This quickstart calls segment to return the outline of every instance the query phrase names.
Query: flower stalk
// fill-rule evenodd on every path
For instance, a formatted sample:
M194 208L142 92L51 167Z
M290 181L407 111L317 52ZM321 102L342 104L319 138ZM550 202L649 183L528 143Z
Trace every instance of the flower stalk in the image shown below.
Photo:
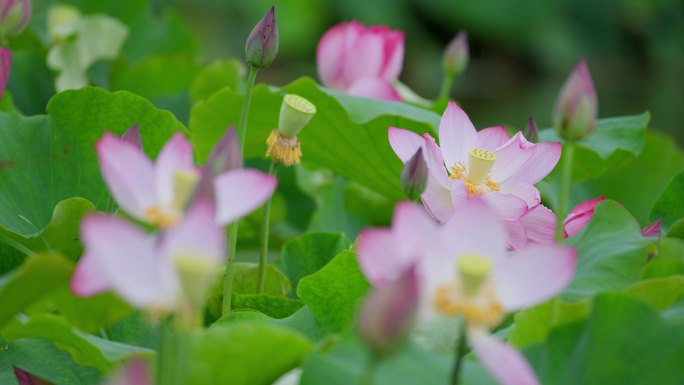
M563 154L559 195L558 212L556 230L556 237L558 241L562 240L564 237L564 233L563 218L567 217L572 177L572 167L575 149L573 142L566 142L563 147Z
M459 338L457 342L455 353L455 359L454 366L452 371L451 382L452 385L458 385L460 380L460 374L463 364L463 358L466 352L466 330L467 326L465 320L463 320L461 326L461 332Z
M262 294L264 293L266 278L266 272L269 240L270 226L270 213L272 197L268 199L265 205L262 218L262 224L261 239L259 263L258 274L258 280L257 293ZM275 176L277 173L278 165L279 164L272 160L269 173L270 174Z

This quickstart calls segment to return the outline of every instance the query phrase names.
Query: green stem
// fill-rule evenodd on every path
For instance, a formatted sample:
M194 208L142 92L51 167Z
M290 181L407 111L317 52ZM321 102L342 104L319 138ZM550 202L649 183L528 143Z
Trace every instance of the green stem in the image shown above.
M451 90L453 86L454 78L452 75L445 73L438 98L439 101L443 100L447 100L450 96Z
M575 147L573 143L569 142L564 144L563 149L563 162L561 172L561 176L559 196L557 216L556 236L559 241L564 238L563 221L567 215L569 210L568 210L572 177L572 169Z
M187 376L186 371L190 353L191 329L187 329L182 325L182 321L176 316L174 320L168 319L161 327L161 345L159 350L158 385L183 385Z
M457 343L455 354L455 361L452 373L451 382L452 385L458 385L460 378L460 374L463 363L463 358L466 352L466 333L467 325L464 319L461 326L461 331L459 339Z
M266 280L266 272L268 251L270 224L270 214L272 195L266 203L263 213L262 221L261 244L258 274L258 281L257 294L263 294ZM277 171L278 163L272 160L269 172L270 175L276 175Z
M365 369L361 376L359 380L359 385L373 385L374 383L377 370L381 361L380 357L374 354L372 354L369 358L366 365Z
M223 293L222 308L222 316L227 316L231 310L231 300L233 283L234 269L233 265L235 260L239 221L237 220L229 225L229 249L226 264ZM241 147L241 154L243 154L245 141L250 104L253 90L258 68L254 66L250 66L240 118L237 131Z

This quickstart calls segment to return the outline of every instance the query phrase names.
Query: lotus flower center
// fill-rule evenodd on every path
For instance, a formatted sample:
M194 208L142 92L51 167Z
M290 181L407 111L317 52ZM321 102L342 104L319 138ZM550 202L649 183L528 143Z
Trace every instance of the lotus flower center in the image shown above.
M173 226L179 222L182 218L182 213L177 209L173 207L167 208L163 208L158 206L154 206L149 208L145 212L145 218L151 223L161 228L168 228Z
M497 299L492 285L489 278L493 265L487 258L474 254L461 255L458 261L458 279L437 288L434 298L435 309L438 313L449 316L463 316L468 323L474 325L481 325L489 328L497 325L503 319L503 309Z
M479 196L492 191L499 191L499 185L491 180L490 173L496 160L496 154L490 151L480 148L472 148L469 153L469 158L467 166L460 162L455 165L451 168L451 174L450 178L453 180L459 179L463 181L467 187L469 196Z
M194 171L176 171L173 175L174 206L181 210L184 208L190 199L194 191L199 179L199 174Z

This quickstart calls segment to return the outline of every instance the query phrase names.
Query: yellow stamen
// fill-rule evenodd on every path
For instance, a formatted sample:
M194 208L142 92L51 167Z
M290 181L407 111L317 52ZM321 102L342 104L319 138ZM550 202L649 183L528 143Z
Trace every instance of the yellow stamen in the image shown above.
M463 181L468 191L469 197L480 196L488 192L495 191L499 191L500 189L499 185L488 176L487 176L483 182L479 183L474 183L469 180L465 165L461 161L451 168L450 180L454 180L459 179Z
M272 158L274 161L282 163L287 166L290 166L299 163L302 155L299 141L296 136L289 137L283 136L277 129L272 131L267 140L267 149L266 156Z
M463 316L470 326L480 325L489 328L493 327L500 323L503 318L503 308L494 296L493 290L487 290L485 294L479 298L473 298L461 295L462 289L460 285L453 283L438 288L435 294L434 301L435 309L441 314L448 316Z
M151 223L161 228L168 228L173 226L178 223L181 219L181 214L176 210L165 211L157 206L148 208L145 212L145 218Z

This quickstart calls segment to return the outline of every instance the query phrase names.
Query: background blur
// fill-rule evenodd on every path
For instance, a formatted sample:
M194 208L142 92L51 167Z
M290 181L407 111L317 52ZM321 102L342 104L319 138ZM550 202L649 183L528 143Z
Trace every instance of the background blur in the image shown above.
M673 134L681 146L684 139L684 0L480 0L476 1L436 0L35 0L31 31L12 41L13 67L9 88L18 107L26 114L43 113L46 103L54 93L54 74L45 67L45 58L50 41L45 30L47 9L54 4L65 3L75 5L84 13L105 13L129 25L129 36L117 61L98 63L88 71L95 84L111 89L126 89L147 97L160 107L171 109L182 122L187 121L190 107L187 91L200 67L217 58L244 58L244 41L250 30L271 4L276 4L280 35L280 52L273 66L259 75L259 80L282 86L301 76L316 77L315 54L317 42L325 31L341 21L355 19L367 25L380 23L406 32L406 54L401 80L424 97L435 98L441 81L441 50L460 29L468 30L471 49L471 62L467 71L457 81L452 94L464 107L479 128L503 123L521 128L530 114L536 115L540 127L550 127L550 116L555 97L564 80L578 60L586 57L598 92L600 117L620 116L652 111L652 128ZM170 84L162 69L178 75ZM160 59L144 61L155 55Z
M535 114L541 127L550 126L550 116L555 97L565 78L579 59L586 58L594 79L599 98L600 117L634 114L648 109L653 113L652 127L675 135L680 145L684 143L684 2L680 0L489 0L469 1L447 0L164 0L155 3L158 10L173 5L185 15L201 42L201 54L207 59L227 56L242 57L244 41L252 26L272 3L276 5L281 36L279 56L271 69L262 72L260 80L283 85L302 75L316 77L315 52L317 42L326 29L343 20L357 19L365 24L381 24L404 30L406 34L406 55L401 80L426 98L436 97L441 80L440 58L443 47L461 29L468 30L471 49L471 65L457 83L452 94L463 104L478 128L501 123L523 126L529 114Z

